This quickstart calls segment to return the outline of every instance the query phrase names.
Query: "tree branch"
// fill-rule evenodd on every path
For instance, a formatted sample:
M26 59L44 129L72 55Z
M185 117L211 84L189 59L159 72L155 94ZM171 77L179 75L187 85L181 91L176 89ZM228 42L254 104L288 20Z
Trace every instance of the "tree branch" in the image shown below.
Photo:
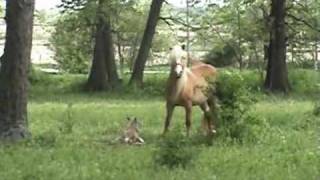
M304 19L300 18L297 17L289 13L287 13L287 16L294 20L304 24L305 25L311 29L315 31L320 32L320 29L319 29Z
M169 25L170 23L170 26L174 25L170 22L168 21L173 21L171 22L176 23L182 25L182 26L191 28L192 31L197 31L205 29L207 29L210 27L195 27L186 23L182 20L177 18L175 18L171 16L167 17L159 17L159 19L164 21Z

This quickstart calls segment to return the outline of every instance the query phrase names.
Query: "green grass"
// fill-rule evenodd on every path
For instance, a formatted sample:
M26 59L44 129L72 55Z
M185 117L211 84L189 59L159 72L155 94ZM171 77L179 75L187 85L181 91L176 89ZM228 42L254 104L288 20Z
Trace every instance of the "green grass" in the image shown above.
M156 157L162 147L160 134L162 130L165 111L164 101L161 95L163 86L159 88L163 83L159 77L155 80L157 85L153 88L154 77L147 77L147 88L143 91L135 91L128 89L116 92L92 93L88 94L78 90L85 77L70 75L53 75L49 77L41 77L39 81L33 83L30 95L30 101L28 109L30 129L33 139L13 145L1 145L0 150L0 179L9 180L33 180L42 179L46 180L69 179L117 179L121 180L134 179L189 179L277 179L281 180L286 179L320 179L319 119L312 116L313 102L310 98L304 98L260 95L259 101L253 106L252 113L260 117L267 123L265 131L261 132L257 142L251 142L237 143L224 138L217 138L211 146L201 142L203 138L199 133L201 113L198 108L194 108L192 134L185 147L192 152L192 161L185 167L171 168L159 165ZM118 136L127 115L138 117L142 123L142 136L147 143L142 146L132 146L119 144L112 141ZM181 140L186 140L184 122L184 112L181 108L177 108L173 118L171 131L175 132ZM177 138L177 143L181 142Z

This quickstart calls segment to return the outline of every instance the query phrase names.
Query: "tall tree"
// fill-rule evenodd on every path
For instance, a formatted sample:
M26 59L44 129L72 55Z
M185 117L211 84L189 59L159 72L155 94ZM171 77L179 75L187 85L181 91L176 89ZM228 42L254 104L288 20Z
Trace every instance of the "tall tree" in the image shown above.
M143 83L143 73L147 59L148 57L152 42L156 27L159 17L162 5L164 1L165 0L152 0L151 6L149 12L147 23L144 32L139 51L136 59L134 65L132 76L131 76L129 84L137 86L137 87L141 87Z
M27 89L28 81L27 76L31 53L34 9L34 0L8 0L6 3L6 13L5 18L7 26L5 42L4 53L1 59L0 82L0 138L8 140L17 140L25 138L29 135L27 119Z
M110 20L107 13L103 13L104 0L99 0L98 2L97 21L97 25L96 30L94 54L91 69L88 80L86 86L87 90L103 90L109 88L113 88L118 86L119 80L116 68L113 45L112 34Z
M107 76L106 61L105 62L106 55L104 50L105 48L106 42L104 42L105 30L106 26L105 28L102 17L98 17L98 20L95 35L95 41L93 58L90 72L86 86L86 89L89 90L97 91L104 90L108 88Z
M288 74L286 62L286 26L285 22L286 8L286 0L272 0L271 5L271 20L270 37L268 58L267 73L265 81L265 88L271 91L278 91L287 93L289 91L289 87Z

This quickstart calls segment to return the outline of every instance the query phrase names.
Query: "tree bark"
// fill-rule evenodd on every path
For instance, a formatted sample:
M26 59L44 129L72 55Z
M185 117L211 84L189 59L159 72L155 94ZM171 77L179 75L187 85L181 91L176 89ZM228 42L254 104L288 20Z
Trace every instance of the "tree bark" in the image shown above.
M133 72L134 64L135 64L135 60L137 52L137 47L139 44L139 40L140 38L139 33L137 33L133 43L130 49L130 55L129 64L130 72Z
M119 58L120 70L120 75L122 79L124 76L124 58L122 53L123 49L121 43L121 37L120 32L117 32L117 49Z
M28 131L27 110L27 98L28 80L27 76L30 60L32 44L34 5L34 0L11 0L6 2L6 17L5 17L7 26L5 41L4 53L1 59L0 82L0 139L14 141L22 139L30 136L30 132Z
M107 73L106 62L105 60L106 58L104 50L105 49L104 34L104 25L102 17L99 17L98 20L96 29L95 40L94 52L92 64L88 80L86 85L86 89L92 91L100 91L108 89Z
M152 42L156 27L160 13L161 8L164 1L165 0L152 0L152 4L151 5L147 22L143 37L141 43L137 58L136 58L132 75L129 82L130 85L134 85L138 87L142 87L143 81L143 73L147 59L148 57Z
M95 40L94 54L91 68L88 80L86 85L86 89L92 91L100 91L113 88L119 85L119 78L117 73L117 69L115 61L113 43L112 37L111 26L109 21L107 17L104 17L104 13L102 12L103 0L99 0L99 5L97 15L97 26Z
M115 60L114 49L113 42L111 25L109 21L109 19L108 19L103 23L105 24L104 33L104 39L105 47L104 51L106 55L105 59L106 63L106 67L108 76L108 81L112 89L118 87L119 83L120 83L119 78L117 71L117 68Z
M272 25L270 37L268 64L267 67L267 73L265 81L265 89L272 91L277 91L287 93L289 90L289 85L287 68L286 59L286 36L285 13L286 9L285 4L285 0L272 0L271 7L271 15Z
M238 34L238 48L237 48L239 56L238 58L239 68L240 72L243 68L243 59L242 54L241 43L242 45L241 38L241 20L239 6L241 5L237 5L237 19L238 31L237 36Z
M316 39L314 46L314 68L317 72L319 68L318 50L318 42Z
M269 45L264 45L264 59L266 66L266 75L264 84L265 88L268 88L268 85L270 81L271 71L272 66L270 65L272 64L271 59L271 51L272 45L271 32L270 33Z

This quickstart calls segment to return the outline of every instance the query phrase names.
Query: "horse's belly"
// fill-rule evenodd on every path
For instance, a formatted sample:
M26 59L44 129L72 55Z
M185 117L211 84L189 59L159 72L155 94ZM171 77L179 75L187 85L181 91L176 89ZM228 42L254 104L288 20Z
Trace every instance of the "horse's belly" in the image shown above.
M192 104L194 105L198 105L202 104L206 101L207 101L208 98L202 93L201 93L194 95L192 98Z
M180 97L176 99L173 103L174 104L178 106L184 106L189 102L191 101L192 105L200 105L204 103L208 98L203 94L197 94L196 96L186 97Z

